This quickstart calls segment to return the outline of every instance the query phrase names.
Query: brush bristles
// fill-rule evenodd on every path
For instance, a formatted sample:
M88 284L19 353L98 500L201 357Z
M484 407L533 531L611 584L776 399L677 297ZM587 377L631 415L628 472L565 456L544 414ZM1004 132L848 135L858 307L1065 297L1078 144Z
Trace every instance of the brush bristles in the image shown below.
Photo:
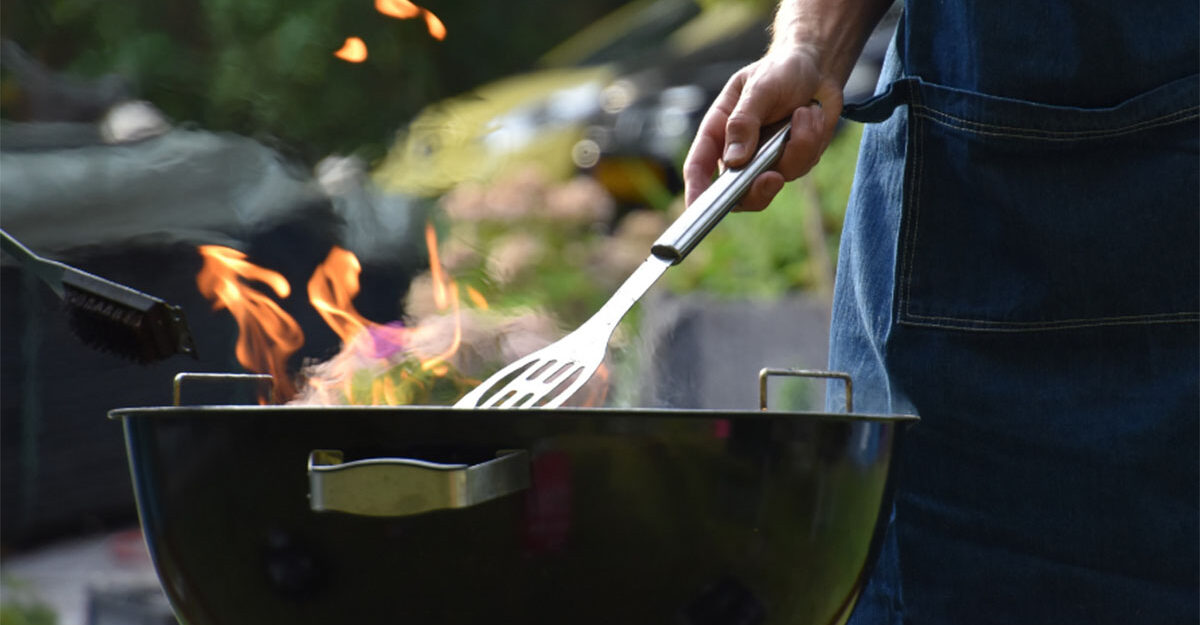
M71 329L82 341L96 348L142 364L158 361L179 353L194 353L189 332L179 310L160 301L147 300L148 306L142 309L129 306L65 285L63 300L69 308Z
M146 311L123 306L111 301L91 296L86 293L68 287L64 289L64 300L73 310L85 315L94 315L118 324L135 329L139 327L144 318Z

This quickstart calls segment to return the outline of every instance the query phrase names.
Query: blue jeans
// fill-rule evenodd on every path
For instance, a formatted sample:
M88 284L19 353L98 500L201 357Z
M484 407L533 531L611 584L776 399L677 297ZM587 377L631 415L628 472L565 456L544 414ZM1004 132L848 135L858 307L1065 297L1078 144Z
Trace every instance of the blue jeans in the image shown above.
M887 90L873 102L846 111L849 117L868 122L844 228L834 305L830 365L855 377L855 408L864 412L914 412L923 417L904 440L895 512L879 561L850 623L1195 623L1200 621L1200 426L1200 126L1200 78L1170 81L1110 107L1082 108L1011 99L931 83L901 67L893 54L885 71Z

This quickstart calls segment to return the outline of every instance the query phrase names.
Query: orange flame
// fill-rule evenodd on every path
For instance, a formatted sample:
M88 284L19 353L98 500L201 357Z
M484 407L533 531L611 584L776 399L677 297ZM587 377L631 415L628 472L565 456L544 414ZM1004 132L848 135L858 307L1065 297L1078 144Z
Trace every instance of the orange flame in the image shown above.
M444 311L448 306L449 297L447 279L439 259L436 233L431 224L426 224L425 237L430 263L430 269L433 286L434 302L438 309Z
M318 397L334 389L349 403L394 404L403 403L407 394L398 390L396 381L386 377L378 377L370 382L367 388L355 388L363 382L355 376L355 369L373 361L385 366L392 354L406 348L416 330L393 324L379 324L366 319L354 308L352 301L359 291L361 266L354 254L335 246L308 282L309 301L327 323L342 339L343 349L339 354L319 368L312 368L306 384ZM440 311L452 310L453 327L449 345L439 353L431 355L413 353L421 369L440 377L450 373L449 361L457 352L462 342L459 289L457 283L448 278L439 260L436 233L431 224L427 224L425 234L429 252L435 304ZM401 373L403 384L419 385L420 381ZM468 298L486 307L486 300L476 292Z
M307 285L310 303L343 342L341 353L316 368L308 368L301 399L318 403L362 403L395 405L414 402L417 397L433 388L428 376L413 375L407 369L381 376L382 371L391 371L397 361L388 359L402 350L422 371L440 379L455 370L452 361L464 342L461 305L464 299L476 308L486 310L488 305L482 294L469 286L462 290L440 264L436 233L432 225L427 223L425 235L429 253L433 295L438 310L451 313L440 318L450 323L449 333L436 328L433 334L420 334L429 327L406 328L397 324L379 324L364 318L351 303L360 291L361 264L352 252L335 246L314 272ZM249 262L244 254L226 247L207 245L199 248L205 262L197 278L198 289L214 303L214 310L228 309L238 322L239 334L236 351L239 362L250 371L270 374L274 378L277 400L288 401L297 395L295 383L287 373L287 361L303 344L305 338L297 323L266 294L249 287L245 282L261 282L282 299L290 295L290 285L282 275ZM594 376L598 384L588 384L581 395L585 406L604 403L610 371L602 365ZM416 353L417 345L429 345L428 337L442 337L450 333L449 346L430 349L441 353ZM423 341L409 340L419 336Z
M355 37L348 37L341 48L333 54L337 57L350 63L360 63L364 61L368 58L368 52L366 44L361 38Z
M369 322L356 312L350 301L359 293L359 275L361 266L353 253L336 246L331 249L326 259L314 272L309 281L307 287L310 302L329 326L345 343L349 343Z
M417 17L422 9L408 0L375 0L375 9L382 14L399 19L408 19Z
M447 29L441 20L434 14L427 9L423 9L423 12L428 31L432 37L440 41L444 40L447 34Z
M355 346L359 349L366 349L381 341L394 350L405 343L405 330L401 327L386 326L369 321L356 310L352 303L360 288L359 278L361 266L356 256L350 251L334 246L325 260L314 272L307 285L307 290L310 302L329 326L341 339L345 347ZM375 339L371 345L355 341L368 328L371 333L363 338Z
M290 285L282 275L248 262L244 253L223 246L205 245L198 248L205 261L197 277L197 287L203 295L214 302L214 310L228 309L235 319L239 329L236 351L238 361L248 370L273 375L276 397L286 400L295 393L286 371L286 364L289 357L303 345L304 337L299 325L276 303L266 295L246 285L243 281L261 282L271 288L279 298L287 298L290 293Z
M399 19L411 19L423 15L429 35L440 41L444 40L447 34L447 30L443 22L433 13L427 9L419 6L408 0L375 0L375 8L380 14Z
M444 362L455 354L461 344L462 336L461 317L459 305L458 288L456 283L450 282L448 290L451 296L453 311L452 317L454 321L451 344L442 353L426 359L421 362L421 369L428 371L446 370L442 367Z
M421 363L422 370L435 371L457 352L462 340L462 332L458 285L447 276L439 257L436 232L431 223L426 223L425 238L430 261L430 270L435 306L441 311L453 308L452 320L454 320L453 333L450 346L440 354L424 359ZM486 308L486 302L480 294L479 298Z
M581 391L588 391L580 405L585 406L594 406L601 405L604 401L607 395L610 374L607 365L601 364L593 374L592 380L585 384Z
M488 310L489 306L488 302L480 292L472 287L466 286L466 292L467 296L475 307L481 310Z

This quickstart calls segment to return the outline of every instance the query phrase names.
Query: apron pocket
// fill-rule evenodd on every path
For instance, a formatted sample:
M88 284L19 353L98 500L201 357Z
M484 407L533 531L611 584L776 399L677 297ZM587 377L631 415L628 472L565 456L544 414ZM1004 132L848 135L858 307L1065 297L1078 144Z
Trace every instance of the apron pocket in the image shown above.
M902 324L995 332L1044 331L1092 326L1200 322L1200 288L1198 137L1198 78L1192 77L1166 85L1109 109L1084 109L1043 105L952 89L909 77L892 86L908 102L909 130L903 216L897 248L896 317Z

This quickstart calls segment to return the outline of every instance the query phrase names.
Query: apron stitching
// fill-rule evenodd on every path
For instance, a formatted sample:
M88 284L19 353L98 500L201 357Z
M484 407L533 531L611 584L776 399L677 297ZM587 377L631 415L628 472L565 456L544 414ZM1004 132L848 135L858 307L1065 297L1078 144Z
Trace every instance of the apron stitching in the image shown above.
M905 243L905 255L904 286L901 304L902 318L910 315L909 310L910 303L917 234L918 230L924 165L923 154L924 134L919 116L913 114L911 122L911 137L915 138L914 145L914 167L912 173L912 209L909 216L910 227ZM909 95L909 100L917 108L921 108L920 94L913 83L908 83Z
M950 316L922 315L917 314L911 315L915 318L931 320L939 320L1019 327L1027 325L1042 325L1065 324L1100 321L1116 321L1146 319L1175 319L1200 318L1200 312L1194 311L1180 311L1169 313L1151 313L1089 318L1089 317L1039 321L1019 321L983 320Z
M905 325L949 329L963 329L986 332L1007 333L1062 330L1124 325L1158 325L1200 322L1200 313L1174 313L1172 314L1071 320L1048 322L1011 322L958 319L950 317L930 317L911 315L909 319L904 319L898 322ZM958 323L940 323L936 321L949 321Z
M919 104L914 104L914 108L920 110L918 114L942 125L969 131L984 135L1038 139L1052 141L1063 141L1093 138L1106 138L1129 134L1161 126L1184 122L1197 118L1200 107L1194 106L1155 118L1118 128L1075 131L1058 131L1022 128L990 124L963 119ZM1015 132L999 132L999 130L1009 130ZM986 129L996 129L990 132Z

